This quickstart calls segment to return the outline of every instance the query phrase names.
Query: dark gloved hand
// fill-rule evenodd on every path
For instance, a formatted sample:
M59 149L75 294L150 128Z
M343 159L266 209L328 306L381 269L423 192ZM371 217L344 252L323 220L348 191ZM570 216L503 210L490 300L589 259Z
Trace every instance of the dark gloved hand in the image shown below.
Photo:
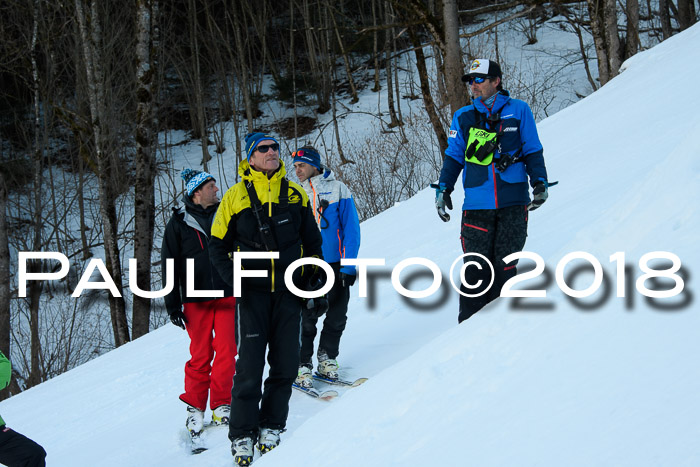
M532 211L540 207L547 200L548 196L548 192L547 183L542 181L538 181L535 185L533 189L533 198L532 202L528 206L528 210Z
M444 184L437 185L430 185L436 189L436 194L435 205L440 219L447 223L450 219L450 215L447 213L445 208L452 210L453 208L451 197L450 195L452 190L448 190Z
M324 285L323 278L324 276L320 267L318 270L310 275L303 286L303 290L308 291L315 291L320 289Z
M356 281L356 274L351 273L347 272L341 270L338 275L338 279L340 282L342 287L349 287L353 285Z
M306 307L307 311L311 317L317 319L324 315L328 311L329 305L328 299L324 296L308 299L306 302Z
M170 313L169 314L171 322L175 325L185 330L185 323L187 323L187 321L184 314L181 310L177 310Z

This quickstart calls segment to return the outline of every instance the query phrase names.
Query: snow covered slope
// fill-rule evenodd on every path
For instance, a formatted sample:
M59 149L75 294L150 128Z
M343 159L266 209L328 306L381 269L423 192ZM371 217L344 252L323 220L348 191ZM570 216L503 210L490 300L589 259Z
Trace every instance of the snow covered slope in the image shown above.
M501 299L458 327L456 293L444 285L436 296L409 303L394 291L387 276L396 263L410 257L429 258L446 272L460 253L458 212L446 225L435 214L430 189L364 223L361 257L387 259L369 298L360 298L355 285L340 360L346 377L370 376L370 381L326 405L296 393L292 396L289 424L279 448L255 462L255 466L416 466L420 465L529 466L700 466L700 375L697 362L700 351L700 312L694 298L698 291L700 168L700 96L695 90L700 69L700 24L627 62L621 75L593 95L539 124L550 178L561 182L550 190L550 200L531 216L526 250L541 255L552 278L564 255L577 251L587 252L603 265L605 280L599 294L573 303L554 280L547 282L547 298L525 299L529 311L512 299ZM0 412L8 425L40 442L47 449L50 466L232 466L230 447L224 428L208 431L209 451L194 457L187 454L184 405L176 398L181 392L188 342L185 332L169 325L0 404ZM638 261L645 253L670 251L682 260L685 289L680 297L649 302L634 287L641 273ZM626 297L617 297L617 266L608 257L622 251L628 264ZM583 290L593 281L589 273L567 282L574 289ZM542 279L525 281L528 288L544 288ZM427 280L412 281L413 290L427 287ZM657 268L666 268L669 262L651 262ZM567 271L582 263L572 261Z

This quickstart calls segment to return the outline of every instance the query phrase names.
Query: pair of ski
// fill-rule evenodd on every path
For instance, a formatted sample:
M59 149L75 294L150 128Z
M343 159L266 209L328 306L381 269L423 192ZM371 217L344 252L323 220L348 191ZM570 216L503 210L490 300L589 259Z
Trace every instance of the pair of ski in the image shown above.
M322 392L314 388L306 388L293 384L293 388L311 397L321 400L330 401L338 397L339 393L334 390L327 390ZM354 381L345 380L340 378L336 379L327 378L316 372L312 375L314 379L330 385L333 385L349 387L356 387L367 381L367 378L360 378Z

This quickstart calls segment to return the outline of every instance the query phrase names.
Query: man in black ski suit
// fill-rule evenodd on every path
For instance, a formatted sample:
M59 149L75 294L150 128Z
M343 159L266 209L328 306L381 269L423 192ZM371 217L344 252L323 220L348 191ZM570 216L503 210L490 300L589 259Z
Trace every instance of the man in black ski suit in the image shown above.
M272 136L254 132L246 137L246 159L239 165L239 173L242 180L225 193L214 220L210 245L210 255L212 262L227 283L234 283L232 256L239 252L278 252L278 259L245 259L241 261L242 271L264 271L265 277L241 277L241 295L237 300L237 338L239 355L233 384L229 433L236 465L249 465L253 458L255 440L261 453L265 453L277 446L286 424L293 382L297 375L300 345L301 300L287 289L284 278L286 266L303 257L322 257L322 240L305 192L298 184L287 180L284 165L279 156L279 144ZM293 278L295 285L302 285L302 269L309 270L313 267L296 268ZM261 387L267 349L270 369L262 392Z

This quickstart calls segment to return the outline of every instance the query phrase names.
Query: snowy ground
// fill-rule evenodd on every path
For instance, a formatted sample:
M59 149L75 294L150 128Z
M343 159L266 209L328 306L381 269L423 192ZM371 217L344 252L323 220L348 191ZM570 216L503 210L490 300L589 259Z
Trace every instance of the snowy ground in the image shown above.
M363 223L361 257L387 259L369 298L360 298L355 285L340 360L347 378L370 377L362 387L345 391L332 403L317 402L301 394L293 393L288 428L280 447L255 463L261 466L416 466L420 465L531 466L700 466L700 377L696 360L700 352L700 314L694 297L698 292L700 165L700 96L694 92L700 70L700 24L629 60L623 73L598 92L538 124L551 180L559 180L545 205L531 215L527 250L541 255L551 276L566 253L586 251L602 264L605 280L600 293L577 301L569 300L554 279L546 285L547 298L526 299L537 311L518 308L514 299L501 299L460 326L456 324L457 294L445 287L433 297L408 303L393 290L387 276L396 263L411 256L431 259L446 273L459 253L457 212L450 223L441 223L434 211L430 189ZM8 425L40 442L48 452L48 466L221 466L233 464L225 428L208 431L209 451L194 457L187 453L184 405L179 401L188 346L187 334L170 324L71 371L0 403L0 412ZM642 271L637 263L645 253L670 251L682 260L685 288L679 297L648 302L634 286ZM626 297L617 297L620 278L610 256L623 251L630 269L624 278ZM591 284L591 276L585 274L568 284L581 291ZM543 288L541 279L526 280L527 288ZM428 286L421 279L410 284L414 290ZM667 267L668 262L654 262L655 268Z

